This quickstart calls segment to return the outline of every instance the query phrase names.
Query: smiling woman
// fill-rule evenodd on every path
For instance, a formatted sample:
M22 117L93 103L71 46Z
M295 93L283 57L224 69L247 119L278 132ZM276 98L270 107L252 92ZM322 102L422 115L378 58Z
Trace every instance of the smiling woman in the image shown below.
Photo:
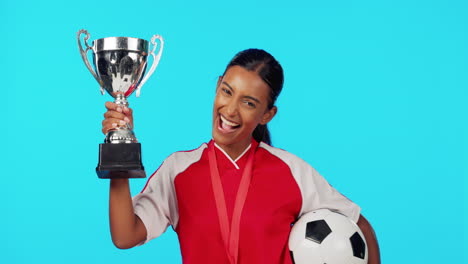
M283 70L280 64L276 60L275 58L265 51L257 49L250 49L239 53L235 56L227 66L224 74L222 75L226 76L228 70L235 66L238 66L251 73L256 73L254 80L259 78L263 81L262 85L267 84L268 86L268 93L267 106L268 110L274 109L276 114L276 108L274 105L282 89L284 80ZM262 141L268 144L271 144L270 134L265 124L260 124L254 129L253 136L258 142Z
M112 179L110 186L110 223L113 242L118 248L128 248L145 243L163 233L170 224L178 234L183 263L277 263L281 264L292 263L287 243L292 224L305 213L322 208L338 211L358 223L364 233L369 249L369 264L380 263L377 242L370 225L360 214L360 208L337 191L314 169L301 159L285 151L272 147L267 125L274 117L277 111L275 102L283 86L283 71L279 63L267 52L255 48L239 52L228 65L223 75L218 80L213 110L212 140L191 151L177 152L168 157L161 166L150 178L142 192L131 199L128 179ZM132 111L108 102L103 125L103 133L117 125L133 124Z
M274 105L270 107L269 88L267 84L260 78L256 72L247 70L239 66L231 66L219 80L214 104L213 115L213 128L212 132L214 141L224 150L225 150L232 159L236 159L250 143L253 136L258 142L265 141L270 144L269 135L266 124L275 116L277 109ZM254 135L254 130L264 129L255 136ZM263 137L269 137L264 140Z

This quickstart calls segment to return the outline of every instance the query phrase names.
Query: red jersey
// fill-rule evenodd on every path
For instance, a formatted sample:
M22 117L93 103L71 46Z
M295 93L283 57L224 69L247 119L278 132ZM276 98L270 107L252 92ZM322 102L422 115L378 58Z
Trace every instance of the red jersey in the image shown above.
M241 216L239 239L238 263L253 264L288 264L292 263L288 246L288 239L292 224L304 213L321 208L336 210L357 222L360 214L360 208L334 189L309 165L301 159L283 150L260 143L255 153L250 185ZM160 235L171 225L178 234L183 264L228 264L229 260L222 237L211 180L208 156L208 144L216 144L211 141L194 150L186 152L177 152L168 157L157 171L151 176L142 192L133 198L135 212L142 220L147 230L147 238L144 243ZM216 158L223 189L229 220L231 222L236 196L243 170L250 152L250 147L234 162L220 147L215 147Z

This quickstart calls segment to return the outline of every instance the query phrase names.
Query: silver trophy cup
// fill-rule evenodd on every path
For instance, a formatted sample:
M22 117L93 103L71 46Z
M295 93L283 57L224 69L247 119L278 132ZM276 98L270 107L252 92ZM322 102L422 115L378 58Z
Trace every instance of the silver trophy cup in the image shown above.
M87 42L90 36L86 30L80 30L77 34L78 46L83 60L86 66L100 85L102 95L106 91L115 98L114 103L122 106L128 106L127 98L136 90L136 96L139 96L141 88L155 70L159 62L163 50L164 42L162 37L158 35L154 35L151 40L152 50L150 51L150 43L142 39L126 37L111 37L98 39L93 41L90 47ZM113 128L107 133L103 144L100 144L99 157L99 161L96 171L99 178L142 178L146 177L145 171L141 161L141 145L137 141L131 127L127 124L126 126ZM147 65L148 55L153 56L153 62L147 74L145 75ZM93 57L93 67L90 63L87 54L91 49ZM85 33L84 42L86 48L84 49L81 43L81 35ZM159 49L157 54L154 53L158 45L157 40L159 40Z

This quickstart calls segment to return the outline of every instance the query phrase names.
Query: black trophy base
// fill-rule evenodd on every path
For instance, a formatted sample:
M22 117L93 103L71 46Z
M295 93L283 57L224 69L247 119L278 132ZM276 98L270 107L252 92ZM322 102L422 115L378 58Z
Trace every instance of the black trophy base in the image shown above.
M104 179L127 178L145 178L146 176L141 160L141 143L124 143L118 144L108 143L104 143L99 145L99 163L96 169L97 174L99 178Z

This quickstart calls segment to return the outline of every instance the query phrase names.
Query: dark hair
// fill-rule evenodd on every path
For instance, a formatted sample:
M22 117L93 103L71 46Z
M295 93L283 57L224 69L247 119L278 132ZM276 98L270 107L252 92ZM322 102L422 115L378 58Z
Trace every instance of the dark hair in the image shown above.
M281 66L278 62L272 55L265 51L260 49L247 49L236 54L233 59L229 62L223 75L224 75L229 68L233 66L239 66L247 70L256 72L270 88L270 93L268 105L269 110L275 105L276 100L282 89L284 80L283 70ZM253 135L254 139L259 142L263 141L271 146L271 137L267 125L259 125L254 129Z

